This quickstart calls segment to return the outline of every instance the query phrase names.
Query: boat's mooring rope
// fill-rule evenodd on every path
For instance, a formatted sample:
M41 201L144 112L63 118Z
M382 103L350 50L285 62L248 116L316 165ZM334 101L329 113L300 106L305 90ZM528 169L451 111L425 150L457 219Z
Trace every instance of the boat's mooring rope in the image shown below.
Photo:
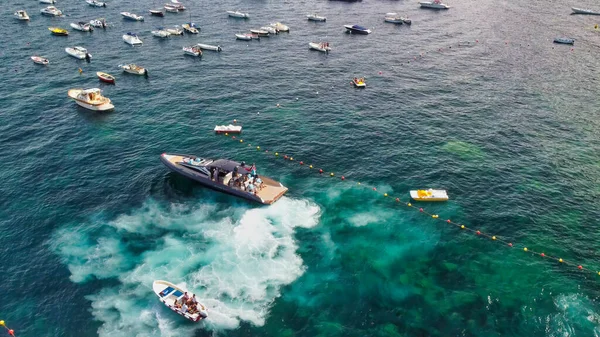
M591 269L585 268L580 264L562 259L562 258L553 256L540 251L530 249L525 245L516 243L491 234L485 233L477 229L471 228L466 225L447 219L442 218L437 214L430 213L423 208L415 206L410 201L404 201L399 197L395 197L388 194L379 192L376 187L358 182L354 186L371 190L375 193L382 195L385 200L390 200L396 204L403 205L411 209L416 210L436 221L454 226L462 230L473 233L477 236L488 239L494 242L500 243L509 248L516 248L525 253L531 256L535 256L554 261L562 265L568 266L581 272L595 274L600 276L600 271L595 271ZM254 143L256 150L273 158L282 158L285 162L296 163L300 166L314 171L321 176L335 177L334 171L326 175L325 170L303 161L300 161L291 156L283 155L276 151L271 151L267 149L262 149ZM246 142L242 139L227 133L217 133L227 136L239 144L248 147L254 146ZM346 178L343 174L338 181L345 182Z

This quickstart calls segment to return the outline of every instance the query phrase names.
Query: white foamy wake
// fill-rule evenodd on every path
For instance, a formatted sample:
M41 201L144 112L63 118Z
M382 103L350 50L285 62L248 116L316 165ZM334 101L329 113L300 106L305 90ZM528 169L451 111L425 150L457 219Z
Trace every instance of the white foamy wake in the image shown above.
M311 227L317 224L320 213L318 206L305 201L283 198L270 207L217 209L214 205L190 207L175 204L165 211L155 202L149 201L139 210L130 215L122 216L112 221L62 229L55 235L53 246L71 272L71 280L81 283L91 279L118 279L118 285L105 288L87 298L92 301L92 312L95 318L103 323L98 335L115 337L124 336L192 336L194 329L202 327L215 330L236 328L242 320L258 326L264 325L271 304L280 294L280 288L294 281L304 272L303 262L295 252L297 247L293 237L295 227ZM154 279L165 279L183 286L196 293L209 309L209 318L205 323L191 324L162 306L150 288Z

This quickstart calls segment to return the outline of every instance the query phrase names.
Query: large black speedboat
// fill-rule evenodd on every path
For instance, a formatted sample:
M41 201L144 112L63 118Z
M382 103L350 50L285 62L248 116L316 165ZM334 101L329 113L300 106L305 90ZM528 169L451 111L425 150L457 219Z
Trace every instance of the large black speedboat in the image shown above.
M263 204L272 204L287 192L287 188L277 181L261 175L256 175L253 168L249 167L242 162L223 159L212 160L191 155L179 154L171 154L163 153L160 158L164 165L170 169L209 188Z

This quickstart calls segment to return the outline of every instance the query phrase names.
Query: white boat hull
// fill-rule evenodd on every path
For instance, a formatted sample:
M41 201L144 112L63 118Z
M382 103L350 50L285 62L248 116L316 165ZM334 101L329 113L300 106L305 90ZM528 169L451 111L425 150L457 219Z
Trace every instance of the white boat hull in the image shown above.
M235 34L237 40L247 41L251 41L252 40L252 36L248 36L243 34Z
M141 67L135 68L131 68L130 65L119 65L120 68L125 72L136 75L143 76L147 75L147 70Z
M31 58L34 63L42 65L46 65L49 64L49 61L43 57L33 56Z
M114 105L110 103L106 103L101 105L93 105L83 102L84 101L75 100L76 103L80 106L89 110L102 112L103 111L109 111L114 110Z
M573 6L572 11L575 14L598 15L600 15L600 12L593 11L588 9L585 9L575 8Z
M191 47L183 47L183 51L185 55L188 55L196 57L201 57L202 55L202 54L201 50Z
M192 315L188 313L184 313L179 309L175 307L175 301L179 299L180 301L186 290L179 287L170 282L159 280L155 280L153 283L153 290L155 294L159 297L160 301L173 311L191 321L196 322L200 321L208 316L207 308L202 304L198 302L198 310L199 312ZM195 294L188 292L189 297L191 297Z
M328 53L331 49L330 47L321 45L320 43L314 43L312 42L308 44L310 49L326 53Z
M143 16L139 16L128 12L121 12L120 14L122 15L124 19L126 19L134 21L144 21L144 17Z
M227 11L229 17L238 18L245 18L243 19L249 18L249 14L248 13L244 13L231 11Z
M133 46L138 45L142 45L143 43L140 39L134 36L128 35L126 33L123 37L124 42L128 44Z
M421 8L436 9L449 9L450 7L448 5L440 3L428 2L420 2L420 4Z
M215 126L214 131L217 133L241 133L242 129L242 126L238 126L230 124L231 125L219 125Z
M167 32L171 35L183 35L183 30L179 29L166 29Z
M97 101L93 105L92 101L84 101L80 95L82 92L85 93L85 91L80 89L72 89L68 91L68 96L74 100L80 106L89 110L96 111L109 111L114 109L114 106L109 99L105 97L101 97L101 99L93 98ZM99 91L99 89L95 89ZM86 96L85 94L82 96Z
M203 50L208 50L220 52L222 51L222 48L219 46L210 45L204 44L196 44L195 46Z
M39 0L40 3L45 4L55 4L55 0Z
M436 190L431 189L427 190L411 190L410 193L411 198L416 201L445 201L449 200L448 193L444 190Z
M320 22L324 22L326 21L326 17L323 17L315 15L307 15L307 19L310 21Z
M168 38L170 35L170 33L166 31L153 31L151 32L153 36L161 38Z
M75 50L77 49L69 48L65 48L65 52L69 55L75 58L82 60L86 59L86 55L88 55L91 60L92 56L92 55L86 52Z

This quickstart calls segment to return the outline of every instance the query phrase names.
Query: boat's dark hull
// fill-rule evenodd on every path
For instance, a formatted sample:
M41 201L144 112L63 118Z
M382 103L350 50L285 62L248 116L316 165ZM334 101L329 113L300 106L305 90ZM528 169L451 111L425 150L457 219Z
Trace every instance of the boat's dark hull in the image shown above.
M367 31L354 29L348 28L346 28L349 33L354 34L368 35L370 33Z
M232 188L221 183L213 181L201 174L193 171L182 166L171 163L170 161L161 156L161 162L171 170L188 178L195 181L200 184L204 186L220 192L232 195L252 201L257 202L263 204L267 204L258 197L250 193ZM177 155L182 156L190 158L195 158L195 156L182 154L174 154Z

